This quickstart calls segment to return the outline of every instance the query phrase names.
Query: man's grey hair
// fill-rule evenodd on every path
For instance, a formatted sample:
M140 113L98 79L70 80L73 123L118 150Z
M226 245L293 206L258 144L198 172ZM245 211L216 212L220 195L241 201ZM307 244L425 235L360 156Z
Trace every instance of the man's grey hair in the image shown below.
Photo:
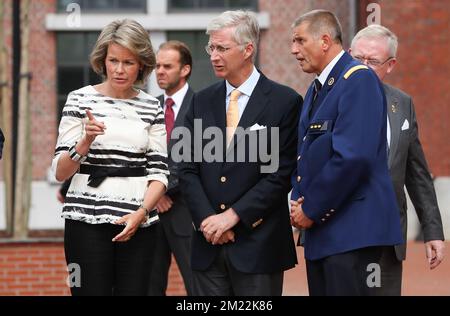
M398 45L398 39L396 35L386 27L377 24L373 24L364 28L357 33L353 39L351 45L353 51L354 46L358 40L364 38L371 39L378 38L382 38L386 39L390 56L391 57L396 57Z
M331 38L335 43L342 44L342 28L338 19L335 14L330 11L324 10L313 10L302 15L293 22L292 27L293 29L303 23L308 23L308 31L313 37L317 39L325 34L329 34Z
M257 48L259 40L260 29L255 13L248 11L237 10L235 11L226 11L221 14L210 22L207 27L206 34L211 35L211 33L217 31L221 30L225 28L235 28L233 38L238 45L243 45L248 43L252 43L254 48L253 55L252 57L254 62L257 52Z

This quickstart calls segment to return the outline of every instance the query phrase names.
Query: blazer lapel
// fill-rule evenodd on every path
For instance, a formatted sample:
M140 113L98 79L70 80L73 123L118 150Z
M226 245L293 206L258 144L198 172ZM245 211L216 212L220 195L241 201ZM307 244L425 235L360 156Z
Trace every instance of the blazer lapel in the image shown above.
M179 110L176 119L174 123L174 128L185 125L184 124L184 118L194 93L192 89L189 87L188 91L187 91ZM175 140L174 139L170 139L168 146L168 151L170 151L175 142Z
M189 88L184 98L177 116L174 126L175 127L184 125L184 118L190 103L192 99L192 97L194 93L192 89L190 88Z
M313 88L313 84L311 84L311 85L307 92L305 96L304 103L302 103L306 106L304 106L300 115L299 138L303 135L305 134L310 122L309 113L312 103Z
M387 110L390 127L390 142L388 162L388 167L390 168L392 164L398 145L400 134L401 123L400 121L402 117L399 112L400 108L398 104L398 99L390 90L386 85L383 85L385 90L387 105Z
M314 116L315 118L320 111L321 103L326 99L327 95L335 85L342 76L342 73L346 67L353 59L348 53L344 52L344 53L332 69L325 82L317 97L318 99L315 101L319 103L319 106Z
M156 98L160 101L160 105L163 110L164 108L164 95L161 95Z
M226 86L224 80L220 86L217 89L210 97L211 111L214 117L215 122L215 126L221 129L224 147L226 142L226 107L225 103L226 95L225 97L226 91Z

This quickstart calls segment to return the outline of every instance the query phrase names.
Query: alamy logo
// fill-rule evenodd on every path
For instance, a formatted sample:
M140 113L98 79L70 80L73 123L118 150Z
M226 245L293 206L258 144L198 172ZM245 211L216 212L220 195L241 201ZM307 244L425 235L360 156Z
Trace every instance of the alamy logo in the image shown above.
M171 150L171 158L175 163L184 162L232 162L259 163L261 173L273 173L277 171L279 167L279 152L280 148L279 139L279 128L275 127L254 129L250 128L245 129L241 127L236 127L233 143L226 147L224 143L225 138L221 129L217 127L211 127L203 128L201 119L194 119L193 136L189 129L185 127L175 127L170 138L177 141L173 146Z
M67 267L69 274L67 278L67 286L71 288L74 287L81 287L81 269L79 264L75 263L69 263Z
M381 269L379 264L375 263L370 263L367 267L366 272L370 272L366 280L366 283L369 288L372 288L377 287L377 288L381 287Z
M367 25L376 24L381 24L381 6L377 3L369 3L366 8L366 11L371 13L367 16L367 17L366 21Z
M73 28L77 28L81 27L81 8L79 4L75 3L70 3L67 5L66 12L68 12L69 13L66 19L66 23L68 27Z

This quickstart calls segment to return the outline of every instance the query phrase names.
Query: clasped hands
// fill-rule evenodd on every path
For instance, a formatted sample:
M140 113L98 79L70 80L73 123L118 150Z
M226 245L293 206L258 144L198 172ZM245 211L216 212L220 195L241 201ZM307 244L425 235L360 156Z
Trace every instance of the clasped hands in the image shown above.
M222 245L226 243L235 241L234 236L235 235L232 229L239 221L239 217L232 208L230 208L222 213L214 215L208 217L201 223L200 228L206 240L214 245Z
M310 228L313 224L314 223L311 219L307 217L303 211L302 206L304 199L305 198L301 197L297 200L291 200L290 202L291 208L290 213L290 217L291 225L299 229L305 229Z

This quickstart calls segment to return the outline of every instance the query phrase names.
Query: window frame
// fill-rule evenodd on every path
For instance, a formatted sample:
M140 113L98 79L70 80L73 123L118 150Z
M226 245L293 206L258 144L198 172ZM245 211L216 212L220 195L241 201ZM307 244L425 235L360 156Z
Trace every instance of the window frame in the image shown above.
M148 13L148 1L142 0L142 6L138 8L139 7L133 8L120 8L119 5L121 2L121 0L114 0L112 8L91 8L87 6L88 3L92 5L96 0L79 0L77 2L73 1L69 2L81 5L80 6L82 11L86 13L100 14L121 13ZM62 0L56 0L56 13L67 13L66 8L63 7L64 4Z
M58 114L58 118L57 122L59 123L61 116L62 111L66 101L68 92L62 92L60 81L64 79L60 77L60 68L82 68L83 76L83 80L80 84L76 89L80 88L89 84L96 84L90 81L90 75L92 71L90 63L89 57L92 47L89 47L89 44L96 44L89 41L89 36L93 36L96 38L101 33L97 31L81 31L79 32L56 32L56 50L57 57L60 52L58 50L60 35L76 35L81 34L83 39L79 45L83 45L83 54L86 55L84 60L78 61L65 60L61 58L57 58L56 67L56 94L57 100Z
M228 10L236 10L240 9L249 10L256 12L260 11L259 10L259 0L249 0L253 1L253 5L249 6L235 7L230 6L230 1L234 0L223 0L225 6L216 8L210 7L206 7L202 6L201 1L203 0L193 0L195 5L191 8L180 8L174 7L172 0L167 0L167 13L203 13L222 12Z

